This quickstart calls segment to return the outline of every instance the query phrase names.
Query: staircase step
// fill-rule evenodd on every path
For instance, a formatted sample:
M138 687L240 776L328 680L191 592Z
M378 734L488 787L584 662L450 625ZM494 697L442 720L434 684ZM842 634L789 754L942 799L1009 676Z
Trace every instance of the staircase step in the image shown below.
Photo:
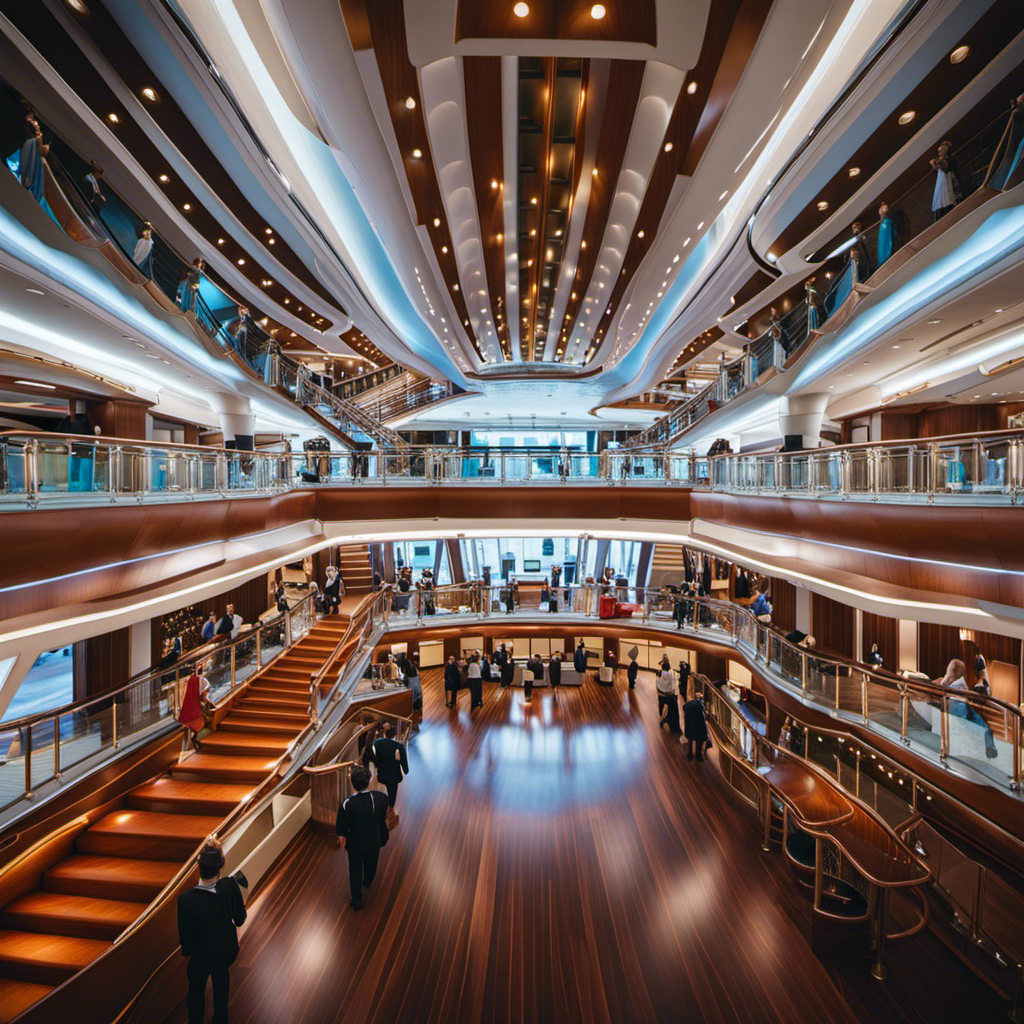
M223 819L223 815L189 815L124 809L113 812L94 824L75 839L76 852L94 854L163 860L186 859L206 836L213 832ZM209 760L221 760L213 755L209 755Z
M217 815L226 815L251 792L251 786L241 783L227 783L221 784L179 780L166 776L137 788L128 795L128 806L133 809ZM204 742L204 751L208 745Z
M238 712L223 720L218 727L218 732L243 733L247 734L258 733L271 733L291 739L298 733L308 720L304 717L299 721L283 721L277 722L270 718L259 720L246 719L239 721L236 716L242 713Z
M57 986L86 966L108 949L112 943L102 940L8 930L0 930L0 976L41 985Z
M249 756L262 756L277 757L284 753L293 737L283 737L277 734L264 732L251 733L217 732L202 741L203 753Z
M235 725L252 725L269 727L273 724L287 725L295 728L296 732L300 731L309 721L308 711L296 712L285 709L278 709L255 707L247 708L243 705L238 705L239 709L233 712L228 720Z
M110 899L148 902L155 898L164 887L177 873L181 866L180 862L136 859L80 854L75 854L60 862L43 875L42 888L50 892Z
M146 910L148 903L113 900L87 896L71 895L35 890L6 905L0 912L0 928L46 934L113 941Z
M201 781L218 782L235 782L255 784L262 781L271 770L279 755L251 757L211 753L194 754L171 769L172 776L179 778L194 778Z
M287 699L276 696L262 696L254 695L245 697L238 706L240 710L249 711L259 709L276 709L287 712L296 713L305 712L308 719L308 710L310 702L308 696L302 699Z
M37 1002L52 991L54 986L4 978L0 978L0 1019L9 1021Z

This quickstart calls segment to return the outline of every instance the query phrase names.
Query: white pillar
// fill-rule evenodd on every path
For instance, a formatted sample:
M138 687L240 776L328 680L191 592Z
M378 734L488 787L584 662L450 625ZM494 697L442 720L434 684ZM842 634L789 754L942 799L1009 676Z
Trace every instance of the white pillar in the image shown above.
M804 587L796 586L795 613L795 628L800 631L809 634L813 632L811 592Z
M899 646L897 662L892 668L903 668L913 671L918 671L918 625L917 621L900 619L898 625Z
M224 438L224 447L250 451L254 450L255 434L255 418L248 398L237 394L222 392L211 392L209 402L218 415Z
M780 430L787 450L818 447L823 416L829 397L828 392L786 396L782 397L779 408Z
M152 646L151 642L152 630L152 619L146 619L133 624L129 628L129 675L133 676L149 668L152 663Z

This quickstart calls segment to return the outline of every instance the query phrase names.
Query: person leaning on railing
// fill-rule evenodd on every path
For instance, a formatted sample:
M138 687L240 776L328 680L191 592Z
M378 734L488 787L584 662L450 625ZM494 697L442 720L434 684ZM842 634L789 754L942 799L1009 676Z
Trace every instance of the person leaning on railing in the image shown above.
M997 757L998 753L991 728L980 713L971 705L968 698L951 696L948 699L948 710L950 714L982 726L985 731L986 756L991 759ZM968 687L965 677L965 666L962 660L954 658L949 661L945 675L940 679L934 680L935 684L948 690L968 692Z

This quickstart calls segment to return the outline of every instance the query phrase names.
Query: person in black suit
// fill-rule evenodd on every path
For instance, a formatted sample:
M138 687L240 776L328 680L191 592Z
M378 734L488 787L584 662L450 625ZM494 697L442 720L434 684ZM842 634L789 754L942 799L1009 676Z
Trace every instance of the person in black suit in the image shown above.
M505 659L501 665L500 672L500 684L503 688L511 686L514 678L514 657L510 654L506 654Z
M498 652L495 653L493 657L494 664L500 669L503 667L508 658L508 652L504 643L502 643Z
M637 681L639 667L635 657L632 657L627 669L627 677L629 689L634 689Z
M548 665L548 674L550 683L553 689L557 688L560 684L562 661L560 653L557 652L551 656Z
M544 671L544 667L539 655L533 655L526 663L524 675L524 686L526 702L530 703L532 700L533 681L543 681Z
M380 849L390 837L387 822L388 798L378 791L367 792L370 780L370 772L364 765L356 765L351 769L350 780L356 792L340 805L336 823L337 843L348 851L351 905L357 911L362 909L362 889L370 887L376 872Z
M458 690L461 683L461 672L457 661L454 655L449 657L448 661L445 667L444 678L444 686L446 693L446 706L452 708L456 707Z
M710 747L711 743L707 728L703 701L698 696L685 702L683 707L684 735L688 742L688 750L687 759L692 760L694 756L694 747L696 743L696 758L698 762L702 761L705 750Z
M581 640L574 654L574 669L582 675L585 674L587 667L587 656L583 640Z
M679 682L679 691L685 703L687 697L691 668L689 663L684 660L680 660L678 668Z
M492 682L492 672L491 661L485 653L481 659L481 680L484 682Z
M383 728L383 737L372 742L369 759L376 767L378 780L385 788L388 795L389 813L393 813L396 803L398 786L409 770L405 745L395 740L396 728L393 722L387 722Z
M200 883L177 897L177 925L182 955L188 958L187 975L189 983L187 1002L189 1024L203 1024L205 1013L205 992L208 977L212 980L214 1009L213 1024L228 1024L229 970L239 951L237 929L246 919L246 910L238 879L232 876L220 878L225 860L220 844L212 839L199 854Z

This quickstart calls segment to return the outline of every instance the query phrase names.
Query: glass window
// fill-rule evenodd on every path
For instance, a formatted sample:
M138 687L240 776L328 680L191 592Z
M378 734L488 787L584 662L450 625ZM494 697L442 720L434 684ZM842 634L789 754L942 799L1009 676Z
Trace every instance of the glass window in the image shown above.
M73 648L71 644L67 646L40 654L20 685L2 719L6 721L53 709L72 702L74 693Z

